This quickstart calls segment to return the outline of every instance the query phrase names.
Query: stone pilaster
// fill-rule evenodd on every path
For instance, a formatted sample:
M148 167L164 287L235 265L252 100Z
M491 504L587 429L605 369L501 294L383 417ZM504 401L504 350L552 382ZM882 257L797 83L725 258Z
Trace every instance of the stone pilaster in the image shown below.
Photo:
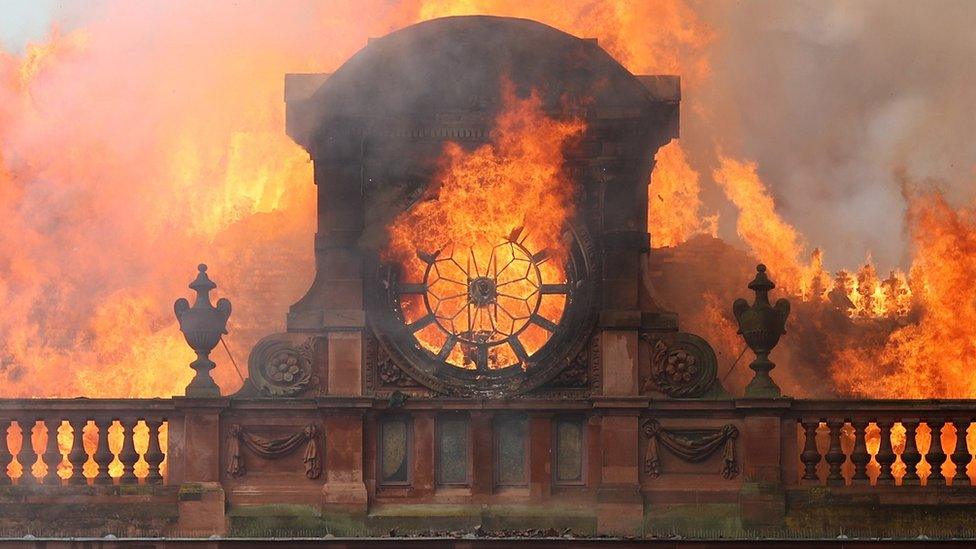
M736 401L736 408L743 416L740 432L740 441L743 482L739 500L741 508L742 523L744 528L781 528L786 517L783 461L785 449L791 446L785 443L788 438L797 439L795 423L782 421L782 416L790 407L792 399L742 399Z
M599 481L596 485L597 515L597 528L600 533L623 536L642 535L644 507L639 480L639 408L631 400L613 399L594 404L600 409L599 448Z
M325 482L322 488L322 515L341 514L361 516L367 512L368 495L364 479L363 462L364 436L364 416L360 410L338 409L325 411L323 421L325 429Z
M172 531L177 534L196 535L213 534L222 535L227 532L225 513L225 496L221 481L221 443L220 416L228 401L222 399L201 399L173 397L178 416L169 418L168 449L167 460L169 483L179 486L178 506L179 518Z

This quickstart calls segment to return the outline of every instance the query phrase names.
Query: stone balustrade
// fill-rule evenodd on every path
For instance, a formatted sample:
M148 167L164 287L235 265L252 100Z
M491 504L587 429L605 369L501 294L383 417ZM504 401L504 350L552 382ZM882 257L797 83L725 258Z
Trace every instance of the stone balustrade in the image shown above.
M51 524L38 518L47 512L64 516L65 533L102 519L106 531L204 534L252 531L252 516L301 508L327 528L334 515L358 517L355 532L380 532L395 526L424 525L433 504L481 508L473 522L504 525L510 505L558 509L552 521L578 524L582 532L602 532L595 505L609 496L643 510L643 532L703 528L712 514L737 528L779 528L795 524L828 530L866 523L878 512L923 516L925 507L964 517L975 500L976 463L968 439L976 437L976 401L919 400L832 401L780 398L695 400L642 398L608 404L604 400L515 402L457 399L409 401L391 409L389 402L369 398L331 397L292 400L178 397L170 399L0 399L0 466L0 523L21 529ZM464 526L451 515L437 518L445 525ZM292 520L287 516L261 520Z
M159 399L92 400L94 399L20 399L0 401L0 441L0 484L28 487L38 485L58 486L164 484L166 475L167 421L173 410L172 401Z
M972 466L974 454L968 441L976 436L976 429L971 428L976 417L976 402L964 400L872 400L868 401L795 401L791 410L792 420L796 422L799 467L796 482L802 485L853 486L898 487L931 486L971 487L975 473Z

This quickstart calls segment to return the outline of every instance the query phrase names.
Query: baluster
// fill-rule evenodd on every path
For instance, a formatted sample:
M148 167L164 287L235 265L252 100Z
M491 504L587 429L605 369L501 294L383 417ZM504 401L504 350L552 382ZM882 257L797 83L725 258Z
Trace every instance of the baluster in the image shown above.
M867 473L867 466L871 458L866 446L866 429L869 422L862 420L855 420L850 422L855 431L855 443L851 455L851 459L854 465L854 473L852 477L852 484L867 485L871 481Z
M917 467L922 457L917 447L916 438L916 431L920 422L918 419L906 419L901 422L906 430L906 438L905 447L901 457L906 466L906 471L902 481L902 486L920 485L920 478L917 472Z
M98 440L95 452L93 457L98 467L98 471L94 480L94 484L112 484L113 480L109 473L109 465L113 461L114 457L109 447L109 428L113 423L113 419L102 419L95 422L98 429Z
M139 481L134 472L134 467L139 458L134 445L134 439L135 429L138 423L138 418L120 423L123 428L123 444L119 453L119 459L123 466L123 473L120 479L120 483L125 484L135 484Z
M879 464L879 475L877 479L877 485L893 485L895 480L892 471L892 466L896 459L891 442L891 428L894 426L892 421L886 420L877 422L880 432L880 438L879 449L875 457L876 460Z
M22 432L22 442L20 450L17 455L18 462L22 465L22 474L18 481L18 485L25 486L37 485L37 480L32 471L32 466L36 458L32 444L32 430L36 420L25 417L17 420Z
M72 467L72 474L68 482L73 485L83 485L87 484L87 479L84 475L84 465L87 461L89 457L84 447L84 436L83 432L87 423L87 419L77 419L68 422L72 429L72 445L68 455L68 460Z
M972 458L968 448L967 437L967 430L970 423L969 419L954 419L952 422L956 430L956 444L950 459L956 467L955 473L952 479L952 486L969 486L971 482L967 472L967 467Z
M163 461L165 457L161 449L159 438L163 423L163 420L146 419L146 424L149 430L149 437L147 449L144 458L148 464L148 473L146 480L146 484L161 484L163 480L160 470L160 465Z
M819 482L819 478L817 472L817 466L822 458L817 448L816 441L816 432L819 425L819 421L811 421L801 422L804 432L805 441L803 450L800 456L801 460L804 465L804 473L802 480L807 484L814 484Z
M844 485L844 479L841 472L841 465L846 461L846 457L842 450L840 441L841 429L844 425L844 421L835 419L828 419L827 423L829 430L829 447L824 459L829 465L829 472L827 478L827 484L830 486L839 486Z
M61 419L43 421L47 431L47 438L46 449L42 458L48 470L43 483L57 486L61 484L61 480L58 474L58 467L62 460L62 455L58 446L58 429L61 423Z
M7 444L7 431L10 425L10 421L5 419L0 420L0 485L8 485L12 482L7 472L7 466L13 460Z
M931 440L929 450L925 455L926 462L930 464L931 468L931 472L927 480L927 485L932 486L946 486L946 479L942 471L942 464L946 461L947 457L942 447L941 432L944 425L945 421L941 419L926 421L931 430Z

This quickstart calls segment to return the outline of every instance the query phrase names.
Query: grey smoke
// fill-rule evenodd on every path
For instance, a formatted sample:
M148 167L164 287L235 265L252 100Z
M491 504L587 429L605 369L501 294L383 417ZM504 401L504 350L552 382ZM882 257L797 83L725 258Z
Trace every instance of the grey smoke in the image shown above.
M806 236L808 244L825 248L828 269L857 267L870 252L882 273L892 267L907 267L912 260L903 219L906 204L897 174L902 169L911 181L939 181L954 206L973 205L976 160L976 1L802 1L752 0L744 2L707 2L696 5L701 15L719 34L711 47L712 76L697 89L686 87L682 122L683 138L695 155L698 168L715 164L709 156L716 144L730 155L757 160L760 174L777 200L781 214ZM706 205L722 212L721 236L734 240L734 214L715 188L706 190ZM704 106L704 117L692 107ZM702 169L706 182L711 170Z

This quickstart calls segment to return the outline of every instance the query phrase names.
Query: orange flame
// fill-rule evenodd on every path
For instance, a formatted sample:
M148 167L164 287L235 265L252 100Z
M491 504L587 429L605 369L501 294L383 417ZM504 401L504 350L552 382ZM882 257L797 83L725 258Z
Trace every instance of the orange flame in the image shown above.
M799 258L803 243L798 232L776 213L774 200L758 177L756 163L742 162L721 155L719 167L712 176L739 211L736 227L738 234L754 253L775 273L778 287L794 293L802 292L807 284L807 277Z
M660 149L655 158L655 165L651 175L648 214L648 223L653 247L667 247L682 243L695 234L706 234L717 237L718 215L702 217L701 208L699 174L689 164L685 152L677 141L673 141Z
M256 71L258 64L235 64L233 51L203 48L191 59L179 50L192 46L162 30L160 49L149 48L119 19L109 18L67 35L54 31L47 43L27 45L23 56L0 54L0 301L5 309L0 322L0 378L6 396L167 396L181 393L191 374L186 366L192 357L170 311L172 299L188 293L185 287L199 258L210 260L220 289L236 301L229 344L240 363L257 337L278 327L261 310L274 302L246 291L260 278L276 278L273 267L281 258L296 266L281 302L297 298L311 271L311 255L299 239L313 230L311 171L307 156L282 133L281 70ZM227 358L215 356L221 366L214 374L227 393L240 383ZM286 60L273 49L261 53L265 67L278 67ZM177 23L174 17L161 17L153 22L163 27ZM134 49L144 56L137 64L128 57ZM238 91L234 82L248 82L247 91ZM140 13L134 24L145 23L148 14Z
M317 3L299 2L267 9L173 0L157 7L114 1L80 30L53 33L45 42L28 46L24 54L0 53L0 304L0 379L6 396L167 396L181 393L192 374L186 364L193 358L172 318L171 301L184 294L196 263L206 260L221 293L235 302L227 343L240 365L258 338L283 328L284 311L308 287L314 267L308 237L314 232L315 190L307 155L284 135L283 73L333 71L370 38L428 18L472 12L533 18L579 36L592 36L635 73L681 73L686 83L704 80L709 71L705 48L714 35L684 0L639 4L623 1L561 5L504 1L404 1L393 7L381 1ZM223 349L216 350L214 377L227 394L241 383Z
M192 374L186 365L192 358L171 316L171 300L184 294L195 263L207 258L222 293L235 301L228 344L240 364L257 338L280 329L286 307L307 287L313 268L308 236L314 231L314 192L309 158L283 135L282 73L332 71L368 38L425 19L469 12L528 17L580 36L591 36L634 73L681 73L686 90L702 84L710 73L708 53L715 34L685 1L636 3L625 1L552 3L503 0L407 0L392 8L383 2L296 3L267 13L255 7L242 14L221 6L175 1L157 13L120 1L85 29L52 35L18 55L0 52L0 305L0 379L6 396L167 396L180 393ZM859 323L888 322L893 326L881 343L838 350L832 368L837 386L854 394L881 396L976 396L965 367L974 347L972 213L952 210L940 197L914 197L910 203L917 256L909 274L878 275L870 260L857 271L829 275L823 268L823 252L815 250L807 262L803 236L779 216L754 164L723 157L713 179L740 211L736 231L753 253L767 263L779 286L809 303L832 303ZM660 150L651 183L649 217L655 246L675 246L697 233L716 234L716 218L701 219L699 174L676 142ZM465 151L458 146L445 152L445 165L464 171L503 153L501 141L487 151ZM390 243L402 264L419 248L440 249L445 240ZM227 393L239 385L238 375L221 354L215 376ZM208 22L205 37L186 34L188 13ZM523 221L513 218L492 226L491 238L507 235ZM533 240L550 233L529 216L524 234ZM714 319L724 309L715 298L703 315ZM440 198L460 176L445 171ZM280 32L284 21L303 21L294 32ZM559 251L559 243L532 243ZM548 261L543 269L556 269L560 261ZM362 19L366 10L382 15ZM716 330L729 328L715 319Z
M895 301L905 308L914 298L918 319L892 331L880 345L840 350L832 369L836 382L856 395L909 398L939 397L948 398L971 398L976 395L976 382L971 374L971 361L976 352L976 226L976 212L968 209L953 210L940 193L934 193L910 198L909 223L916 250L909 283L913 293L908 297L901 288L894 295Z
M801 261L806 244L799 232L778 214L774 200L757 174L757 165L752 162L744 162L720 155L720 166L713 174L715 180L729 199L738 209L737 232L755 256L763 261L775 275L777 286L783 291L809 301L823 301L831 299L851 316L857 318L872 318L906 316L910 310L912 295L907 275L894 270L883 280L879 278L870 258L855 274L840 270L832 282L823 267L823 251L815 248L808 263Z
M527 18L542 22L577 36L598 38L600 45L635 74L680 74L685 82L695 85L707 78L711 70L706 48L715 38L715 33L685 0L661 0L653 2L632 2L628 0L605 0L598 2L574 1L555 4L548 2L522 2L515 0L408 0L399 7L404 21L414 22L449 16L484 14Z
M529 354L541 347L551 334L530 321L538 306L538 315L550 322L559 323L565 301L541 294L541 284L565 284L566 278L567 241L561 236L574 210L572 202L576 186L562 171L563 146L585 129L579 120L557 120L546 115L538 98L517 99L510 85L504 88L504 105L492 133L492 142L469 152L456 143L446 145L442 161L443 168L427 189L426 197L399 215L389 228L389 242L384 257L400 264L402 280L416 283L428 281L427 297L435 313L436 322L416 333L425 347L438 354L452 334L466 334L466 338L513 334ZM489 306L476 306L469 292L478 279L489 280L488 291L498 293ZM414 322L428 314L423 300L406 297L400 301L407 322ZM495 368L519 362L514 350L507 345L495 346L489 363ZM458 366L475 367L460 345L452 350L448 361Z

